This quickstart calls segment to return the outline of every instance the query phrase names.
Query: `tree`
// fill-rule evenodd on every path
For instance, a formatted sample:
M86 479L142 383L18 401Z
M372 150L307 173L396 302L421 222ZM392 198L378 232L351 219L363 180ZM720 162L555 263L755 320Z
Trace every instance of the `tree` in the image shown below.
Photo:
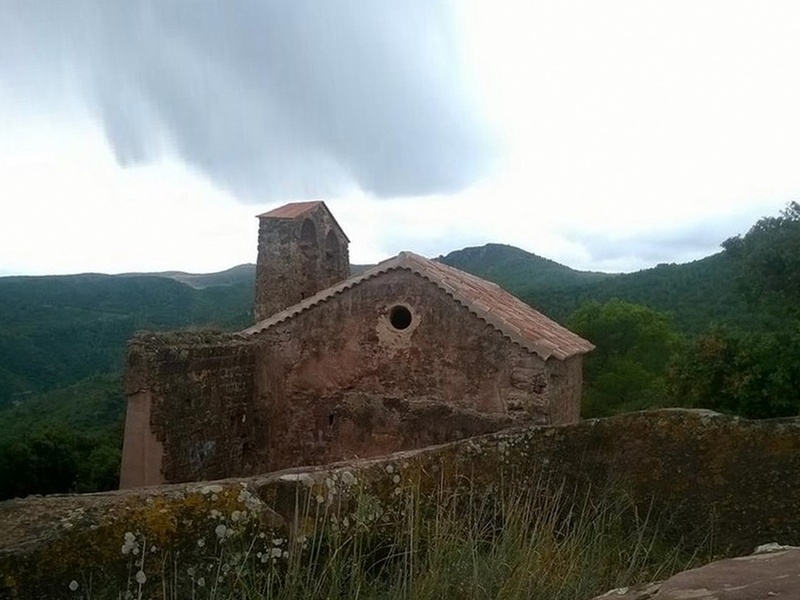
M588 302L573 313L568 322L570 328L595 344L597 348L586 358L583 411L584 416L605 416L619 412L663 406L666 398L664 374L677 339L670 326L668 316L643 306L617 300L612 300L606 303Z
M723 329L717 329L700 336L677 352L668 369L667 386L670 397L676 405L707 408L721 412L752 418L786 417L800 414L800 329L788 327L778 332L736 333Z
M120 452L115 440L100 436L88 436L72 432L65 427L50 429L6 442L0 444L0 500L34 494L98 491L117 487Z
M798 308L800 304L800 204L791 201L778 217L763 217L743 236L735 236L722 243L726 253L732 258L736 268L739 285L750 301L765 302L782 311L788 310L795 315L799 315Z

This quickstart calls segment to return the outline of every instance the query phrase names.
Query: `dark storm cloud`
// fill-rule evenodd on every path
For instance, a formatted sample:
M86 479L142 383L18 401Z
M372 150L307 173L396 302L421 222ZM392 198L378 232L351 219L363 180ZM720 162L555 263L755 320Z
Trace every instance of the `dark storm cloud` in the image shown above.
M84 96L101 123L121 165L148 161L172 150L220 184L246 197L277 199L326 195L353 185L379 196L416 195L458 191L480 176L491 159L491 142L472 101L460 61L448 0L243 0L232 2L216 0L4 0L0 29L0 83L54 95L75 91Z

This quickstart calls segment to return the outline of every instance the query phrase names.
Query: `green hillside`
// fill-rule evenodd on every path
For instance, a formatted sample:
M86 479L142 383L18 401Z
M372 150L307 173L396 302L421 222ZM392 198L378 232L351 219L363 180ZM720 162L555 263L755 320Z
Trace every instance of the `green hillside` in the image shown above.
M763 310L749 306L736 284L734 268L729 257L721 253L690 263L665 265L629 274L609 274L574 270L558 263L510 246L488 244L482 247L462 249L440 258L442 262L494 282L558 321L565 322L576 309L588 301L606 301L618 299L643 305L670 315L672 324L683 333L696 333L715 325L728 325L748 329L756 329L769 325L774 319Z
M496 283L512 293L521 297L533 290L572 286L614 278L613 274L575 270L556 262L508 245L490 243L480 247L472 247L452 252L438 259L444 263Z
M224 271L204 274L189 273L181 271L154 272L148 273L127 273L122 275L132 277L153 276L172 279L198 289L202 289L215 286L251 285L255 278L255 265L251 263L238 265Z
M172 329L198 325L227 329L238 329L249 324L253 290L252 279L228 285L196 289L168 278L155 276L118 276L83 274L66 276L0 278L0 406L24 400L31 395L64 386L99 373L117 372L121 369L126 341L139 329Z

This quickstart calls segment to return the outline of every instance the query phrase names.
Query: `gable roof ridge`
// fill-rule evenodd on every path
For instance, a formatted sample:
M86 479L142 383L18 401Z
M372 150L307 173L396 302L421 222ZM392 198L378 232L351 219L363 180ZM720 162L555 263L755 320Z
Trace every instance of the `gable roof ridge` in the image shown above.
M340 225L331 211L323 200L315 200L311 201L290 202L263 213L256 215L257 218L280 219L294 220L321 206L326 212L336 226L348 242L350 241L343 229Z
M326 302L335 296L372 278L393 270L402 269L409 270L434 284L458 303L513 342L546 360L552 356L560 360L592 350L594 345L554 321L514 296L496 284L442 263L428 259L411 252L404 251L359 275L352 277L290 307L241 332L245 334L254 334L265 330L319 304Z

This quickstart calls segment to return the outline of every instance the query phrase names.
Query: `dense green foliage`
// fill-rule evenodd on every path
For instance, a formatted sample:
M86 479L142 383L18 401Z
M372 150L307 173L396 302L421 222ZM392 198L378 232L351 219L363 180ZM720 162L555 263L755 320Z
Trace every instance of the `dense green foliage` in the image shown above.
M249 325L253 290L252 266L246 265L223 273L199 276L176 273L168 277L131 275L113 276L89 274L69 276L0 278L0 499L22 494L110 489L117 486L125 404L120 381L126 343L137 329L167 330L198 326L233 330ZM201 289L182 283L170 277L186 279Z
M792 201L778 217L763 217L743 236L734 236L723 243L726 252L735 263L737 280L752 302L764 305L799 316L800 298L800 204Z
M43 430L38 433L12 438L0 443L0 499L36 494L45 494L65 492L86 492L117 488L120 460L119 435L87 435L65 428Z
M72 385L31 397L26 401L0 412L0 499L36 493L78 492L112 489L117 487L121 454L122 422L125 408L120 375L94 375Z
M616 300L604 304L589 302L573 313L568 322L570 329L596 344L596 350L587 357L584 367L584 375L587 385L584 394L583 414L587 417L606 416L615 413L661 406L665 404L665 378L666 368L677 340L666 315L643 306Z
M137 329L176 329L198 324L223 328L239 328L248 325L253 293L252 281L196 289L168 278L151 276L115 276L87 274L70 276L0 278L0 407L25 399L32 394L60 387L99 373L119 372L122 366L125 344Z
M800 414L800 329L790 327L781 331L753 333L734 332L722 329L712 330L685 343L684 348L675 355L668 373L670 396L675 401L687 406L702 407L752 418L786 417Z
M756 330L712 328L685 345L683 351L676 356L669 373L671 396L691 406L701 406L754 418L780 417L800 414L800 260L800 205L793 201L779 216L762 218L743 236L736 236L723 243L725 257L730 261L737 288L748 301L749 306L770 315L764 326Z

